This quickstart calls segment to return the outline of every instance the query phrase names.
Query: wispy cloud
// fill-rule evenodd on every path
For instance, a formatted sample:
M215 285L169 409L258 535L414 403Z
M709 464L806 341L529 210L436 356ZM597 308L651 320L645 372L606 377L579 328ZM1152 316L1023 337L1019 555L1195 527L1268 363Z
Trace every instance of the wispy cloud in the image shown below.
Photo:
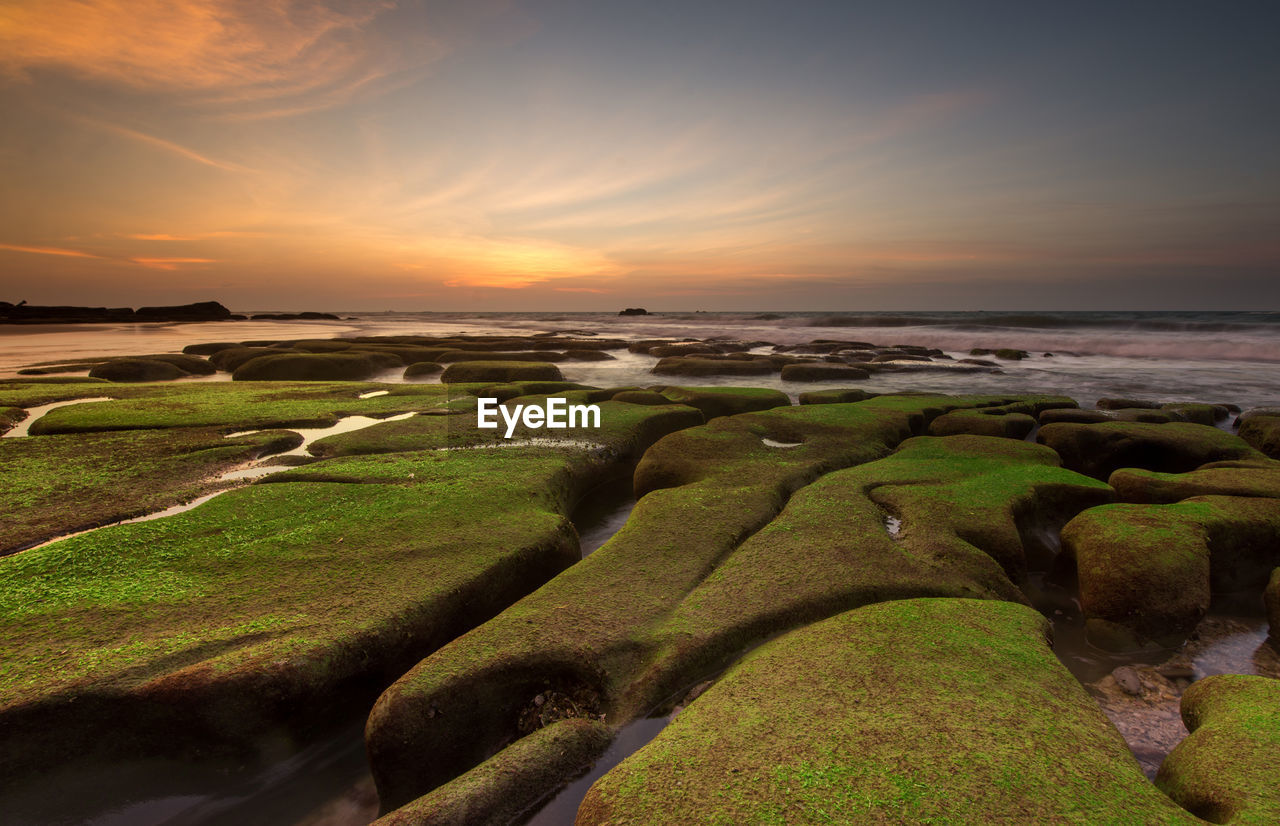
M34 246L7 244L0 243L0 250L6 250L26 253L59 256L96 259L103 257L77 250L52 247Z
M147 89L225 92L230 89L267 97L295 93L336 81L367 57L367 45L357 36L365 25L395 4L387 2L355 2L336 7L298 0L52 0L33 2L19 0L0 9L0 66L18 75L37 69L61 70L111 84Z
M127 260L148 268L166 270L177 270L181 264L203 264L216 263L216 259L200 258L167 258L145 257L135 257Z
M124 126L86 117L76 116L76 120L93 128L100 129L161 150L200 164L230 172L253 172L254 170L239 164L214 158L177 143Z

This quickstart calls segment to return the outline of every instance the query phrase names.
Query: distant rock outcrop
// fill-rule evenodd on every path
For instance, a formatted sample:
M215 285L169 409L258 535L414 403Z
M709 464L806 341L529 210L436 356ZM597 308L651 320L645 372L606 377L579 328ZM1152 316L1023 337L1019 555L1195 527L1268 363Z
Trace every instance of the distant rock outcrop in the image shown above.
M23 324L111 323L128 322L185 322L233 320L244 316L235 316L225 307L214 300L174 306L143 307L136 310L127 307L121 308L29 305L24 302L16 305L0 301L0 323Z
M619 316L630 316L647 315L649 314L647 310L643 308L626 308L618 313Z

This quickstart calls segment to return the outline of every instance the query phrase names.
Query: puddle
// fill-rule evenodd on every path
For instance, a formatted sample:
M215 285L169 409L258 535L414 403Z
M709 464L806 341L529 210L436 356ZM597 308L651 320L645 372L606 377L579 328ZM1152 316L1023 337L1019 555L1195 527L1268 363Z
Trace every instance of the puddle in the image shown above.
M59 408L79 404L101 402L115 400L110 397L94 397L65 401L27 408L27 417L1 436L6 438L15 437L25 437L29 435L29 430L32 425L50 411Z
M57 826L75 824L95 826L307 826L365 826L377 816L377 798L367 766L363 741L364 707L360 705L358 719L317 735L309 744L298 748L284 740L276 747L277 757L243 766L227 760L195 764L164 760L114 761L59 770L23 782L5 792L4 822L12 826Z
M671 716L636 720L620 729L612 743L586 774L571 783L551 798L525 822L529 826L565 826L574 822L578 808L591 785L627 757L647 744L670 722Z
M571 518L578 531L582 558L586 557L601 547L621 529L629 517L636 504L630 477L605 484L588 494L575 510Z
M381 423L405 420L418 414L413 411L385 418L376 418L360 415L344 417L335 424L324 428L309 428L283 427L270 429L289 430L302 436L303 440L302 444L292 450L274 455L275 457L286 456L310 457L309 448L315 441L329 436L357 431ZM241 431L229 434L224 438L231 438L264 432L260 430Z
M1111 652L1098 648L1088 641L1076 594L1059 586L1044 583L1044 574L1032 574L1023 588L1030 600L1053 623L1054 653L1095 699L1103 712L1120 732L1148 778L1154 778L1163 759L1188 733L1180 718L1180 695L1192 681L1216 674L1257 674L1280 678L1280 655L1266 641L1269 632L1262 616L1231 616L1211 610L1184 644L1175 648L1150 648L1132 652ZM1133 669L1130 678L1138 681L1137 695L1126 692L1112 675L1121 666Z
M362 400L381 396L387 395L391 392L388 390L379 390L363 393L358 395L357 398Z
M900 537L902 522L900 518L890 515L885 515L884 520L885 528L890 537L896 540Z
M783 442L771 439L766 437L761 439L762 443L768 447L777 448L792 448L801 446L803 442Z

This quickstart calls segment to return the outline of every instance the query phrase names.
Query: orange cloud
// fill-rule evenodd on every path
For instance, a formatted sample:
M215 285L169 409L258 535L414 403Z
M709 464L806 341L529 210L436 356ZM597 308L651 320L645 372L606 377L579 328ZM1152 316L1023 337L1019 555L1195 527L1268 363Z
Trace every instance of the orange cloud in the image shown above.
M20 77L35 69L59 70L114 85L137 89L232 94L237 99L267 99L301 93L344 81L378 53L360 34L365 25L395 4L382 1L346 3L337 8L303 0L19 0L0 7L0 68Z
M198 258L169 258L135 257L127 260L148 268L166 270L176 270L181 264L198 264L217 263L216 259Z
M87 258L96 259L102 257L81 251L61 248L18 245L6 244L0 244L0 249L27 253L60 256Z

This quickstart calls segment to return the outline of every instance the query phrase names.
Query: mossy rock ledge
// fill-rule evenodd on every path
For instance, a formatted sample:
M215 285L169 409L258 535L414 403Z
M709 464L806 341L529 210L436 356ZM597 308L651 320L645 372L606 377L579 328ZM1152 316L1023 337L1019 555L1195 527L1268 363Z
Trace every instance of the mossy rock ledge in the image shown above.
M1277 760L1280 755L1280 680L1259 676L1223 675L1208 677L1191 685L1181 699L1181 714L1190 734L1172 750L1161 766L1155 784L1183 807L1208 821L1233 826L1259 826L1280 823L1280 785L1277 781Z
M786 634L752 652L684 710L658 736L593 784L577 813L577 826L634 823L967 823L1199 823L1147 782L1124 742L1087 693L1055 658L1047 642L1048 624L1034 609L1008 602L954 599L907 599L863 607Z
M917 596L975 597L1019 601L1025 599L1006 573L1024 569L1028 543L1047 519L1060 524L1080 510L1111 499L1106 485L1058 467L1052 450L1025 442L969 436L911 439L914 422L964 404L995 403L991 397L881 397L868 402L788 407L726 417L666 437L649 448L634 475L639 502L627 524L602 548L486 624L429 656L382 694L370 718L366 739L381 801L386 811L406 804L494 757L519 734L516 722L549 684L562 693L597 697L585 710L617 727L646 713L722 668L742 651L784 630L871 602ZM903 520L896 538L886 525L893 513Z
M1280 499L1280 461L1268 459L1215 462L1186 473L1163 473L1130 468L1123 468L1112 473L1107 482L1116 490L1118 500L1124 502L1159 504L1174 503L1194 496L1209 495L1250 496Z
M445 383L484 382L551 381L562 381L563 377L559 368L554 364L543 361L539 362L509 361L461 361L450 364L442 373L441 381Z
M1119 468L1135 468L1174 473L1191 471L1207 463L1228 460L1264 458L1261 454L1236 436L1213 427L1183 422L1160 424L1117 422L1086 424L1060 422L1042 425L1036 440L1053 448L1061 456L1064 467L1104 480Z
M636 451L666 431L703 421L694 409L619 404L602 445L512 446L499 450L425 450L333 458L283 472L164 519L105 528L0 560L0 619L11 643L0 672L0 771L17 775L64 761L126 755L171 756L252 751L266 736L294 731L329 714L338 703L371 702L375 694L426 654L483 621L580 559L577 537L566 515L585 491L628 469ZM258 434L227 443L229 451L272 435ZM25 445L88 438L77 436L21 440ZM222 393L205 389L225 401L242 393L226 384ZM142 434L160 442L180 435L166 430ZM348 399L365 386L343 388ZM364 400L395 404L393 396Z
M1167 505L1111 504L1087 510L1068 523L1062 532L1063 551L1075 560L1080 587L1080 602L1092 639L1108 647L1125 647L1149 640L1174 641L1192 630L1207 611L1213 592L1261 592L1272 569L1280 562L1280 500L1255 497L1202 496Z

